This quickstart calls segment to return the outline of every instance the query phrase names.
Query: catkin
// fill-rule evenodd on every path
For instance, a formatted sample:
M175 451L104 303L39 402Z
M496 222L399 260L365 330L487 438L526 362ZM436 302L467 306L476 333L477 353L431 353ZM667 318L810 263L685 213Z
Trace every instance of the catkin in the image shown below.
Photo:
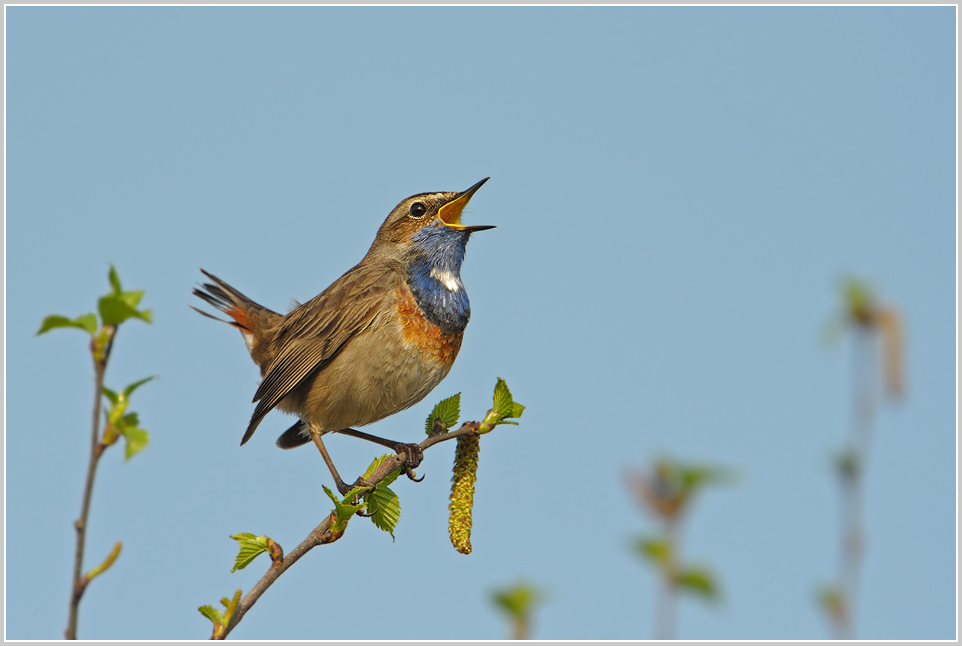
M479 445L480 436L466 435L457 438L457 445L453 472L449 511L449 532L452 544L461 554L470 554L472 550L470 539L472 524L472 509L478 463Z

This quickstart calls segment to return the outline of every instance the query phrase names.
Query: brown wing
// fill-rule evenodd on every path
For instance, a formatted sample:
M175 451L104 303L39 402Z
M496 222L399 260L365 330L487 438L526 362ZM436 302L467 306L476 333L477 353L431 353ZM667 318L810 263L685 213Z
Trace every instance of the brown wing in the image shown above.
M261 421L273 408L308 376L323 368L359 333L372 323L381 309L383 301L395 287L393 277L398 275L392 266L376 263L362 264L350 270L318 296L289 313L285 318L272 342L278 346L277 354L264 373L264 377L252 401L258 402L241 444L247 443Z

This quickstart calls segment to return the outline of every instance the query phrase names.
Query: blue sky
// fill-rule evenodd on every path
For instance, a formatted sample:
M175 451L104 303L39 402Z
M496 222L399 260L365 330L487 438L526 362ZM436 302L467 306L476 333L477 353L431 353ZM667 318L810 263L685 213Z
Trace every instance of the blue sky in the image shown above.
M267 564L231 574L237 532L267 534L289 551L328 513L330 476L313 448L281 452L273 442L292 420L273 412L247 446L239 447L259 375L238 334L189 310L201 266L276 311L314 296L362 257L387 213L402 199L418 192L461 190L490 175L463 220L498 227L472 236L462 274L473 308L462 351L451 373L423 403L367 429L389 437L417 441L433 402L460 391L465 418L482 417L499 375L527 408L519 427L501 427L482 442L471 556L456 554L446 536L451 444L427 452L421 484L398 482L402 513L396 541L359 518L337 544L316 549L281 578L231 635L248 639L500 639L508 629L487 600L491 589L526 578L549 595L535 617L534 637L549 639L633 639L653 636L656 579L628 548L635 536L655 529L624 489L624 474L662 454L725 465L739 472L737 484L706 493L686 523L684 555L713 566L725 595L717 608L682 600L678 636L690 639L817 639L831 636L812 599L836 570L838 499L828 462L847 434L850 404L848 343L828 348L818 334L837 306L837 282L849 273L864 277L906 316L907 399L879 411L866 486L867 549L858 612L858 636L873 639L953 639L956 633L955 238L956 141L955 8L45 8L6 8L6 638L57 639L64 633L80 491L87 462L92 375L83 333L69 329L34 338L43 316L91 312L113 262L127 289L143 289L155 324L129 323L120 330L106 382L115 389L148 375L160 376L135 394L133 405L153 443L126 465L117 449L101 461L90 522L87 570L120 539L125 549L112 569L93 583L82 601L79 636L92 639L188 639L209 637L211 625L195 609L253 585ZM359 474L379 451L351 437L327 441L342 473Z

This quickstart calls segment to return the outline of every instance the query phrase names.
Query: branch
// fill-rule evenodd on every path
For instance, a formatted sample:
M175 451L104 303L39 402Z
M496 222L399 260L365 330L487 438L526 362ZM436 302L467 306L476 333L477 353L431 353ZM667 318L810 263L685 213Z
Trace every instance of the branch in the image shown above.
M226 625L219 630L215 623L213 639L224 639L236 626L267 589L291 566L314 547L335 542L343 536L346 527L337 532L331 530L336 521L332 512L291 552L284 558L280 550L271 554L272 564L266 573L250 591L237 605ZM358 478L353 486L368 488L373 487L400 468L413 480L415 475L408 461L412 456L408 456L406 450L402 449L398 455L386 458L378 468L367 478ZM467 435L478 434L482 424L478 422L465 422L459 429L448 433L439 433L437 424L435 432L417 446L422 452L439 443Z
M91 351L94 358L95 383L91 446L91 455L89 463L80 516L74 524L77 536L69 611L68 626L65 632L65 639L76 640L79 603L90 578L81 576L82 563L85 544L85 536L92 492L97 466L104 449L99 437L99 424L101 413L101 401L103 397L103 384L106 367L116 330L114 326L104 326L104 340L95 335L91 340Z

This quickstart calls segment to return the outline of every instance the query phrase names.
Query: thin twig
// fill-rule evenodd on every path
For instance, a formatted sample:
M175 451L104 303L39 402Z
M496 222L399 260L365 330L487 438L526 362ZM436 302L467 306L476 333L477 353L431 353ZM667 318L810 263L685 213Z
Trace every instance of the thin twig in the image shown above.
M875 341L872 330L857 328L853 344L853 365L852 382L853 398L850 451L854 467L842 481L842 504L841 545L839 571L839 587L844 603L844 613L837 625L838 637L844 639L855 639L855 618L861 567L864 550L863 505L865 475L871 443L871 438L876 406L873 378L877 371L873 359L875 355L871 344Z
M334 521L333 513L326 517L304 540L281 561L273 561L267 572L238 604L227 626L217 638L224 639L236 626L267 589L292 565L314 547L335 542L343 536L344 528L339 532L330 531ZM407 456L403 449L399 455L385 459L376 471L362 481L361 477L354 483L358 486L372 487L399 468L406 467ZM422 452L438 443L454 439L461 436L477 433L480 427L480 422L465 422L461 427L448 433L431 435L418 445Z
M91 457L89 461L80 517L74 524L77 534L77 539L69 611L68 626L65 632L65 639L76 640L79 603L89 580L81 575L85 541L86 528L97 465L104 448L100 440L101 401L103 397L103 384L106 367L115 334L116 328L110 327L106 335L107 340L103 349L98 351L98 339L95 335L91 342L91 349L94 360L95 382L91 445Z
M679 573L680 549L680 519L677 515L664 518L664 538L668 547L666 551L666 560L662 567L662 584L659 594L656 633L655 640L675 640L678 587L677 582Z

